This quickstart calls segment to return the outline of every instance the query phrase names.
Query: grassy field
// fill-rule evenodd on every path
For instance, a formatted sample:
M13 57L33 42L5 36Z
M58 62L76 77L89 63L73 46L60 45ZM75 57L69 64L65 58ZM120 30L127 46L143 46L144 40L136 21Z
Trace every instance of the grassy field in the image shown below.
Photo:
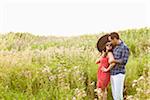
M100 33L93 35L85 35L73 37L36 36L29 33L15 33L11 32L4 35L0 34L0 99L5 100L60 100L93 100L97 96L94 92L95 87L97 79L96 78L97 70L98 66L95 64L95 60L98 58L96 46L96 43L99 37L106 33ZM122 39L128 46L130 50L131 54L128 63L126 67L126 74L124 96L126 100L150 100L150 63L150 28L143 28L139 29L132 29L120 31L119 32ZM108 96L108 100L112 100L110 87L109 85Z

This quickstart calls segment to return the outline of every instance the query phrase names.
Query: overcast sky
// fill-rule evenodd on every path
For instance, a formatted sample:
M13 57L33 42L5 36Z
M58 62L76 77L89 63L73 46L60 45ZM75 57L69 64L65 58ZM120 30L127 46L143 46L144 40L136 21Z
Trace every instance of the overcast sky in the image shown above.
M122 30L130 28L134 28L149 27L150 25L150 4L149 0L0 0L0 33L15 32L28 32L39 35L56 35L67 36L85 34L96 33L104 31L104 32L108 32Z

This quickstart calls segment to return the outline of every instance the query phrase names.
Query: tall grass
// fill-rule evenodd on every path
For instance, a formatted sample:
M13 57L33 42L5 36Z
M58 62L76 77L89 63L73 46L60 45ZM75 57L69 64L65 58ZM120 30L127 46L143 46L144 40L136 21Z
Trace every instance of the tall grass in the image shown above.
M46 36L48 37L35 36L29 33L14 33L12 32L4 35L0 35L0 99L9 100L15 99L24 100L46 100L44 99L53 100L92 100L97 97L94 91L97 79L96 75L98 66L94 63L97 58L97 54L98 52L95 46L98 39L103 33L92 35L84 35L76 37L56 37ZM131 54L128 63L126 67L126 72L125 87L124 94L126 99L140 98L140 100L149 99L145 94L138 91L139 87L143 87L147 93L150 91L146 90L149 84L143 84L140 82L150 82L148 79L150 74L145 75L144 73L149 73L149 65L150 57L149 53L150 43L150 28L142 28L140 29L134 29L119 31L122 39L128 46L130 50ZM133 81L137 80L143 75L145 80L137 82L133 87L134 82ZM112 100L111 93L111 89L109 85L109 95L108 99ZM141 93L141 96L136 94Z

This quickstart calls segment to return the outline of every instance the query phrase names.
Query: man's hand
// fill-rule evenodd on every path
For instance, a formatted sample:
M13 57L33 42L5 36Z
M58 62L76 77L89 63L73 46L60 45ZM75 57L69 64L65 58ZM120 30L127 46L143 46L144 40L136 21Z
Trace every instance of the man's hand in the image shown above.
M109 63L112 64L113 63L117 63L117 61L115 60L113 60Z

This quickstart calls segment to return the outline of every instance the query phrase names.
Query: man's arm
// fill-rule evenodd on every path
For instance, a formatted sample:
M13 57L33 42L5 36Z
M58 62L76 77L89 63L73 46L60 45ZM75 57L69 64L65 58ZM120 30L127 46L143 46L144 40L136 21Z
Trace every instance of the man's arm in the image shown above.
M129 56L129 51L128 47L124 46L126 47L122 48L122 53L121 58L116 60L116 59L111 62L112 63L125 64L127 63Z

